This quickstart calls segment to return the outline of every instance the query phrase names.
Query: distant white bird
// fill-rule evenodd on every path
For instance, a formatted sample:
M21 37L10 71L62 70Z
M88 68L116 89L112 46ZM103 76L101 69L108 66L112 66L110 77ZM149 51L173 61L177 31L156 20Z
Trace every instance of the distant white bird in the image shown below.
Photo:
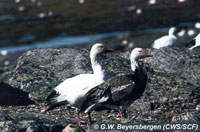
M196 47L200 46L200 34L198 34L193 40L186 44L187 47L191 46L193 47L188 48L191 50Z
M176 46L177 44L177 37L173 34L176 32L176 28L175 27L171 27L169 30L168 35L162 37L155 40L152 47L158 49L164 47L172 46Z
M102 83L108 79L107 75L105 72L103 67L101 66L99 61L102 53L110 51L110 50L106 48L103 44L98 43L98 44L93 45L90 52L90 56L92 67L94 73L92 74L81 74L71 78L66 79L65 81L59 84L49 96L48 96L46 101L47 101L49 107L46 111L50 110L54 108L62 105L69 104L75 107L76 107L76 109L78 120L78 125L80 126L79 110L81 109L83 103L86 99L85 94L92 88ZM91 119L90 114L89 116L89 122Z
M192 29L190 29L189 31L188 29L187 35L189 36L193 36L195 33L196 32Z
M200 22L196 22L198 23L195 23L195 28L200 29Z
M149 0L149 4L152 5L156 3L156 0Z
M186 31L187 30L183 29L181 31L177 33L178 38L179 37L183 37L185 35Z

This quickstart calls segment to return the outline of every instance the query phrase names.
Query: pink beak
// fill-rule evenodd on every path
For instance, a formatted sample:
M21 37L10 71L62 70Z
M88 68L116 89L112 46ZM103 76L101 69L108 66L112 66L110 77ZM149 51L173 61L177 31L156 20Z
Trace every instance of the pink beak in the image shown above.
M144 52L144 55L148 57L152 57L153 55L148 52Z
M105 48L105 52L112 52L114 50L112 49L107 48L106 50Z

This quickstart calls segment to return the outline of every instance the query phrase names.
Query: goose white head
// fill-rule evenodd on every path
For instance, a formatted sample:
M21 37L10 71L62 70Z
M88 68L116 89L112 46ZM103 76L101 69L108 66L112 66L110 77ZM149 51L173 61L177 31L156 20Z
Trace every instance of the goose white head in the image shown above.
M131 68L134 72L135 70L139 65L138 64L138 60L141 59L148 57L152 57L154 55L149 54L151 53L146 52L141 48L136 48L132 50L130 58L131 62Z
M168 32L169 36L175 36L175 32L178 30L174 27L171 27Z
M112 51L112 49L110 49L106 48L103 44L99 43L95 44L94 44L91 49L90 54L90 58L93 58L103 53Z
M100 65L100 59L99 59L101 54L112 51L112 49L110 49L106 48L103 44L99 43L95 44L94 44L91 49L90 53L90 57L93 71L95 76L101 81L98 82L103 82L103 79L104 81L107 77L103 66Z

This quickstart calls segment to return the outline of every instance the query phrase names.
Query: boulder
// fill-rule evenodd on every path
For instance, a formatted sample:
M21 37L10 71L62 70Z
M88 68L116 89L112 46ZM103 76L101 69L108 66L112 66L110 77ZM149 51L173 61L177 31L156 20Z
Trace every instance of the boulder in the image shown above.
M16 106L24 106L22 105L26 106L34 103L33 101L29 99L28 94L24 92L18 88L14 88L7 84L1 82L0 85L0 106L11 106L9 105Z

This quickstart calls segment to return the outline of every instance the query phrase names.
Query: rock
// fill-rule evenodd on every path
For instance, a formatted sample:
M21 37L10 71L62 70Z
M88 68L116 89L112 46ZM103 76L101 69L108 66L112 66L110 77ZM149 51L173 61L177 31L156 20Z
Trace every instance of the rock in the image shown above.
M62 124L56 123L55 119L50 116L46 115L37 114L30 112L16 113L10 112L6 111L8 112L1 112L0 115L0 131L11 131L34 132L51 132L60 131L64 128Z
M188 121L197 122L199 122L200 120L200 114L196 112L188 112L184 113L181 114L177 115L176 115L172 118L172 122Z
M9 105L16 106L27 105L35 103L33 101L29 99L28 94L17 88L14 88L9 85L4 83L0 83L0 105L3 106L1 105L6 106L11 106Z
M16 66L17 60L20 55L22 55L22 52L18 52L16 53L9 53L6 55L1 55L0 53L0 79L2 82L8 78L10 78L9 74Z

